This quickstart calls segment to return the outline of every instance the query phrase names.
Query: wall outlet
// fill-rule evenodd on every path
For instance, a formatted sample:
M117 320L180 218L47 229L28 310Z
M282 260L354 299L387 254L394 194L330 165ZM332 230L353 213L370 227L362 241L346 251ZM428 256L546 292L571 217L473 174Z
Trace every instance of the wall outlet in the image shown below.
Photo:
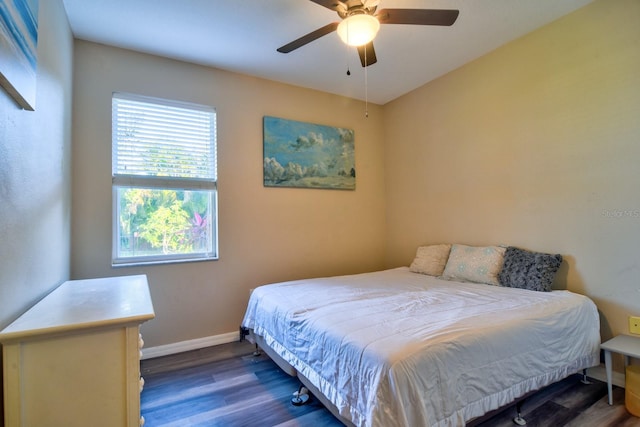
M629 319L629 329L630 333L635 334L639 334L640 336L640 317L634 316L630 316Z

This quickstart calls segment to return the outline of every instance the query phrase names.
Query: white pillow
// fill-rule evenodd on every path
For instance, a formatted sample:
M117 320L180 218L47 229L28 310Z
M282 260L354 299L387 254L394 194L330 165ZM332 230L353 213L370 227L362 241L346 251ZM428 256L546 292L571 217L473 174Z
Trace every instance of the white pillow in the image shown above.
M451 248L451 244L440 244L438 245L434 245L418 247L416 256L410 266L410 271L417 273L435 276L441 276L446 265L449 254Z
M442 275L444 279L482 283L499 286L500 285L498 277L504 262L504 256L506 248L497 246L489 246L477 247L454 244L451 248L448 260Z

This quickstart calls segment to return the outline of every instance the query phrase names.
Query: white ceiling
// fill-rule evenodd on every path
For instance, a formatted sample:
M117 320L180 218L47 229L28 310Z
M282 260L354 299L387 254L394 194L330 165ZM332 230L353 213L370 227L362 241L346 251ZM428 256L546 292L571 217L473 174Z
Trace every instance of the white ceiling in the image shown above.
M460 15L452 27L402 25L383 25L374 41L378 62L367 68L367 90L365 94L365 73L360 64L356 49L346 47L334 32L288 54L276 53L277 48L331 22L340 20L335 12L306 0L63 0L72 30L76 38L214 67L363 100L367 97L370 103L384 104L500 46L583 6L593 0L382 0L378 8L459 9ZM348 67L352 76L345 75Z

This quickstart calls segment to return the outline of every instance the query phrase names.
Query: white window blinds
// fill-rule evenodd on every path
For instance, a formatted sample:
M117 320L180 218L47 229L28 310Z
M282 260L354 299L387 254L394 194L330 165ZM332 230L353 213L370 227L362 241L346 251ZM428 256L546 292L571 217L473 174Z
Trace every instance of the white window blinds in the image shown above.
M216 162L216 117L214 108L199 105L154 99L128 94L114 93L112 100L113 127L112 132L112 166L113 184L118 185L130 185L134 183L152 186L167 186L167 182L184 181L189 182L189 187L200 188L214 188L217 177Z

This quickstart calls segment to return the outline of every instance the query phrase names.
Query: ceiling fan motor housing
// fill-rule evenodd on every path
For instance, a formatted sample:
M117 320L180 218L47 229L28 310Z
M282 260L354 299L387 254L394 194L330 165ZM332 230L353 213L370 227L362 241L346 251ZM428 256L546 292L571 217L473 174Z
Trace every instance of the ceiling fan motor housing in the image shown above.
M343 19L350 16L354 15L361 14L373 15L377 8L379 1L345 0L338 0L335 9L339 16Z

